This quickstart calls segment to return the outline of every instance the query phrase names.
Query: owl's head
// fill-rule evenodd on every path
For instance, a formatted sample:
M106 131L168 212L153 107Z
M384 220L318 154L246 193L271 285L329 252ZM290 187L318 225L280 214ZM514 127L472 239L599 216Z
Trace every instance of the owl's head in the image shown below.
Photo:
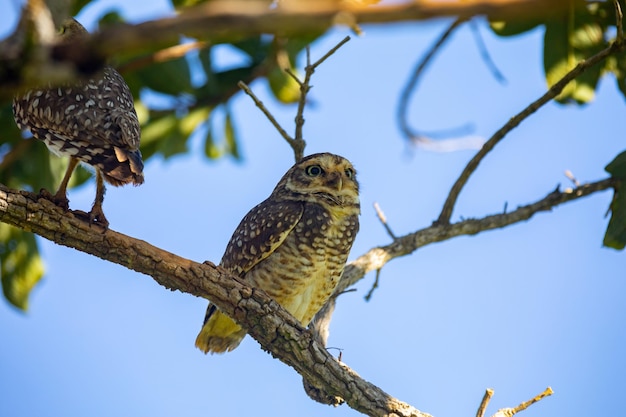
M359 207L359 186L356 176L356 172L350 161L340 156L329 153L318 153L306 157L291 167L279 182L273 193L278 194L282 197L319 203L332 207Z
M63 40L68 41L74 40L83 37L89 33L76 19L72 18L67 18L62 24L59 30L59 34Z

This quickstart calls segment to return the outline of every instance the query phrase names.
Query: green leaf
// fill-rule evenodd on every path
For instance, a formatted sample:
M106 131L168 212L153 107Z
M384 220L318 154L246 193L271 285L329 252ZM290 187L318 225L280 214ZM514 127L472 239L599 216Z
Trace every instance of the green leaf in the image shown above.
M106 13L99 18L98 25L100 29L105 27L114 25L122 23L126 23L120 11L116 10L111 10Z
M175 59L158 63L144 67L136 71L132 76L139 78L139 84L156 91L174 96L180 95L181 93L193 91L189 66L185 57Z
M40 257L35 236L31 233L26 232L6 224L0 224L0 270L3 292L7 300L19 309L26 310L28 306L28 299L32 289L40 280L44 272L43 262Z
M75 16L86 6L90 3L91 3L91 0L73 0L75 1L71 2L70 13L71 16Z
M280 101L284 103L294 103L298 101L300 97L300 85L288 74L283 69L276 67L274 67L267 76L270 87L275 97Z
M612 177L620 179L626 179L626 151L623 151L610 162L605 168L606 171L611 174Z
M225 121L224 136L225 134L225 142L228 153L234 157L235 159L240 160L241 158L239 151L237 142L236 135L230 111L227 110Z
M263 61L266 57L269 51L270 42L264 41L260 35L255 37L249 38L232 43L232 46L238 49L247 54L251 58L253 63L259 63Z
M161 153L166 158L178 154L187 152L187 140L200 124L206 121L211 111L210 107L201 107L191 111L186 115L182 117L172 112L168 112L151 117L146 125L142 127L142 152L146 159L157 153Z
M542 21L530 19L526 20L497 21L490 22L490 27L495 34L502 37L515 36L519 35L523 33L534 29L544 22Z
M605 28L601 25L593 14L592 9L579 7L578 2L573 2L570 8L560 17L547 21L544 39L544 68L548 85L552 86L581 61L599 52L607 46L604 37ZM594 97L596 87L602 72L602 66L597 65L589 69L576 79L570 82L556 100L563 103L575 102L581 104L591 101Z
M204 151L206 156L210 159L216 159L222 156L222 152L220 148L216 145L213 136L212 127L210 122L205 139L205 144Z
M200 4L207 2L207 0L172 0L171 2L173 7L176 9L188 7Z
M603 243L606 246L619 250L623 250L626 245L626 194L623 188L623 182L620 182L615 188L615 192L613 200L610 207L611 209L611 215L604 238Z
M620 250L624 249L626 245L626 193L623 187L623 182L626 177L626 151L623 151L612 160L604 169L614 178L620 180L615 187L615 192L614 197L610 206L611 212L611 217L608 224L603 243L605 246Z
M612 63L612 68L609 69L615 74L615 76L617 83L622 95L626 97L626 52L622 52L611 58L608 62Z

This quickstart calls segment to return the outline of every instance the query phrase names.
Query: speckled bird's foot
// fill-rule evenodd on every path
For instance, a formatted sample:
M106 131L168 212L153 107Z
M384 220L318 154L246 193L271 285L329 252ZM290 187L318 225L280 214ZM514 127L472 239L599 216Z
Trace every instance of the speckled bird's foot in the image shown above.
M39 193L38 198L44 198L52 202L56 205L64 209L65 210L69 210L69 199L65 196L60 196L57 194L52 194L47 190L42 188Z
M96 225L101 226L104 230L108 230L109 223L104 215L100 209L100 213L93 210L88 213L81 210L73 210L72 213L77 217L84 221L88 222L91 225Z

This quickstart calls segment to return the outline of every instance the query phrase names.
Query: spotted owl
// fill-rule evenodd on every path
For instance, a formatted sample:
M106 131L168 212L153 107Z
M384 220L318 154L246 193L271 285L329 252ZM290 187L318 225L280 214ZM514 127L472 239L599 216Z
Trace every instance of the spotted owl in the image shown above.
M358 217L360 213L359 188L354 168L346 158L328 153L319 153L304 158L288 170L278 183L268 198L248 212L234 232L227 246L220 265L238 276L253 287L262 289L280 304L306 327L331 295L339 280L359 227ZM216 306L209 304L202 328L196 340L196 346L206 353L220 353L233 350L240 344L246 332L230 318L218 310Z
M105 188L104 181L116 186L130 183L138 185L144 182L142 157L139 149L140 139L140 128L131 92L121 75L110 66L105 66L102 72L92 79L52 88L31 90L13 99L14 119L21 130L29 129L34 137L44 142L50 151L60 156L68 156L70 160L68 168L56 194L51 195L43 190L42 194L68 210L67 185L74 170L79 161L92 166L96 173L96 197L88 219L107 228L108 223L102 210ZM75 39L88 33L75 19L67 19L61 27L62 39Z

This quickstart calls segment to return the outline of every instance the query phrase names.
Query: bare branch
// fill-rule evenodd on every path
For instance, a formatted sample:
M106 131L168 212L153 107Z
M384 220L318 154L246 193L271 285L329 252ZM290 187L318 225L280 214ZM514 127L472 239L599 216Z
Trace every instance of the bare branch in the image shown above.
M340 48L351 39L350 36L346 36L338 43L332 48L324 55L313 64L311 65L312 69L311 68L311 73L327 59L336 52Z
M295 137L291 137L280 125L271 113L246 84L241 81L238 84L241 89L252 98L256 105L270 121L293 150L296 162L303 158L306 143L303 137L304 113L307 95L311 87L310 82L316 68L339 49L345 43L351 39L347 36L312 65L310 59L310 50L308 46L306 50L307 63L305 67L305 77L302 82L289 68L283 70L298 83L300 88L300 96L297 111L295 118Z
M483 61L494 77L498 82L502 84L506 83L506 79L500 70L498 69L490 55L486 45L482 36L478 25L475 19L469 20L469 24L481 57Z
M514 409L516 413L520 411L522 411L526 409L533 404L554 393L551 387L547 387L544 391L536 396L530 400L520 404Z
M447 198L437 221L440 225L445 225L450 223L450 219L459 194L471 175L476 169L482 160L504 137L524 120L561 93L566 85L589 68L601 62L611 55L626 49L626 43L621 41L614 41L611 45L595 55L578 63L575 67L556 83L543 95L509 120L505 125L496 132L491 137L468 163L452 187Z
M396 115L398 124L403 135L408 139L414 140L423 136L429 136L416 131L409 126L408 119L409 100L416 89L417 84L424 70L431 61L435 55L441 48L445 42L460 25L465 22L465 19L456 19L445 31L420 60L411 75L400 96Z
M322 63L339 49L343 45L351 39L347 36L314 63L311 65L310 56L310 48L306 47L306 54L307 64L305 68L305 76L303 81L298 81L300 86L300 95L297 112L295 119L295 136L294 140L298 147L294 149L297 163L303 156L303 153L306 143L303 137L303 126L305 121L304 116L304 108L305 110L307 96L312 86L310 85L311 79L315 71ZM290 74L296 78L294 74Z
M154 53L136 58L116 67L117 70L122 73L135 71L155 63L170 61L184 56L191 51L203 49L209 46L209 43L200 41L195 41L172 46L155 52Z
M247 84L242 81L238 81L238 85L247 95L251 97L255 104L272 124L289 145L293 148L295 145L294 140L282 127L267 108L264 104L254 93Z
M580 182L578 180L570 170L566 170L564 173L567 178L572 182L575 187L576 187L580 186Z
M622 24L623 22L623 15L621 7L619 0L614 0L614 4L616 16L617 39L619 42L623 41L624 37L624 33Z
M381 269L377 269L379 270L376 270L375 280L372 286L368 292L365 296L364 299L369 302L374 292L378 287Z
M384 213L377 202L373 202L375 203L373 205L376 212L377 216L390 237L395 240L396 238L387 221L387 219Z
M338 293L353 285L367 273L382 268L386 263L395 258L407 255L426 245L447 240L461 235L472 235L489 230L501 228L530 219L535 214L542 211L548 211L561 204L575 200L600 191L612 188L616 182L612 177L595 182L588 183L575 188L563 191L555 190L543 198L533 203L519 207L514 211L486 216L479 219L469 219L451 224L445 224L435 223L431 226L403 236L399 237L388 245L373 248L346 266L342 278L335 291Z
M477 411L476 417L484 417L485 412L489 402L494 394L494 390L490 388L488 388L485 393L482 400L480 405Z
M522 403L514 408L504 408L497 411L492 417L511 417L519 412L524 410L528 408L528 407L544 398L553 394L553 390L549 387L547 389L530 400Z

